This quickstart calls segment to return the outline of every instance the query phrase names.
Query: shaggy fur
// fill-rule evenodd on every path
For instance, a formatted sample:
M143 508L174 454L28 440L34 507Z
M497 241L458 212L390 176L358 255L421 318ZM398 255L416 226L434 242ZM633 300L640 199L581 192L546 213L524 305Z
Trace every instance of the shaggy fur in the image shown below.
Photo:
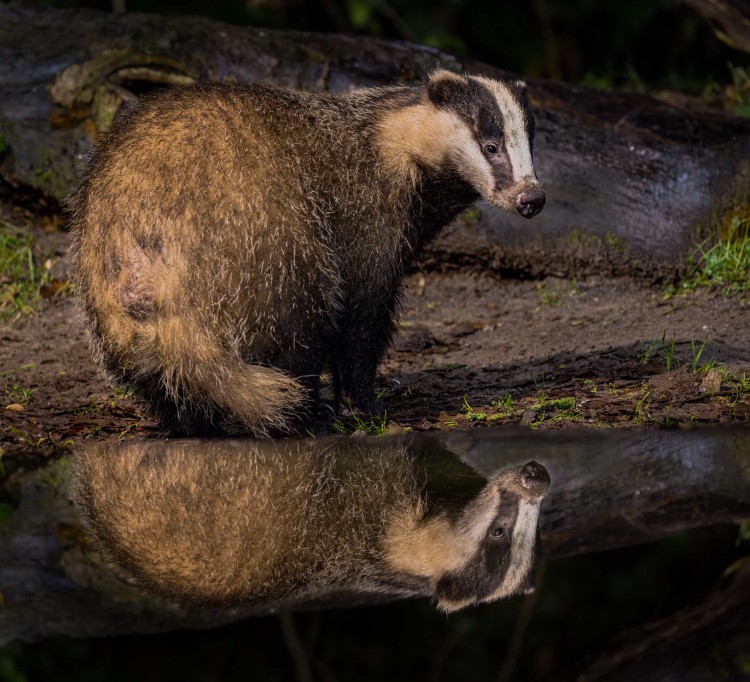
M242 605L270 608L316 602L347 593L401 596L433 596L441 609L448 611L527 590L534 569L538 510L550 480L543 468L533 489L524 484L524 469L516 467L487 480L448 451L403 441L319 439L270 443L256 441L198 440L95 445L79 453L74 460L75 495L97 537L114 561L129 572L143 588L173 600L213 605ZM491 533L498 525L505 531L499 538Z
M203 433L222 417L255 436L291 431L316 410L320 373L328 367L333 373L337 408L342 394L360 410L378 412L383 406L373 396L373 378L393 335L404 270L420 249L460 212L481 196L501 208L526 214L540 210L544 200L531 164L532 122L521 85L460 76L442 71L423 86L378 88L337 95L308 93L261 84L231 83L199 84L162 91L122 110L94 153L78 189L70 199L74 236L72 259L73 276L97 357L112 377L138 385L176 432Z

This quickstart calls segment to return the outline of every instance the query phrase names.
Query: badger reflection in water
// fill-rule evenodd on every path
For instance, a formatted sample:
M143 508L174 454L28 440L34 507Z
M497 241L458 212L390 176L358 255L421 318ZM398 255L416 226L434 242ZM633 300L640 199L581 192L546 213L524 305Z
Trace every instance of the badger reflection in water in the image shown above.
M244 605L264 610L374 594L396 596L432 595L446 612L533 589L539 505L550 484L547 470L535 462L509 469L488 480L450 452L427 440L342 439L270 442L218 440L195 440L96 445L78 454L75 465L76 497L106 553L146 590L178 601L214 605Z

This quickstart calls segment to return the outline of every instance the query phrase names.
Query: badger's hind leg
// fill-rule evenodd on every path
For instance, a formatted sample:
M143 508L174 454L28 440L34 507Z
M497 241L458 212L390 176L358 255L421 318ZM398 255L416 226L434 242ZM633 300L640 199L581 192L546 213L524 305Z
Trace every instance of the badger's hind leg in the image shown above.
M181 390L175 397L170 397L157 376L139 382L138 387L142 396L148 403L153 413L159 416L162 425L168 429L171 436L220 436L227 435L219 415L211 405L197 404Z

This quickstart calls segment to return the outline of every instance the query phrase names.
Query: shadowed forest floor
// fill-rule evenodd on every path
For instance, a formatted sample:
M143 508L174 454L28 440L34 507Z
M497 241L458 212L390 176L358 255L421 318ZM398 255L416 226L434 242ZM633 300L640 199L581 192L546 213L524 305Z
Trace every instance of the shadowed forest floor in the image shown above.
M381 368L376 387L387 404L387 420L343 416L330 424L330 431L459 429L516 424L532 428L595 427L641 427L750 420L750 305L746 299L702 291L666 298L660 288L628 278L547 279L540 281L505 279L463 269L448 272L420 271L408 277L399 337ZM47 287L40 312L0 323L0 449L58 447L96 438L164 437L166 433L129 391L108 386L92 360L72 297L53 293L58 286ZM35 236L37 261L49 260L53 279L65 281L65 256L70 240L53 219L24 216L6 204L0 213L15 224L25 224Z

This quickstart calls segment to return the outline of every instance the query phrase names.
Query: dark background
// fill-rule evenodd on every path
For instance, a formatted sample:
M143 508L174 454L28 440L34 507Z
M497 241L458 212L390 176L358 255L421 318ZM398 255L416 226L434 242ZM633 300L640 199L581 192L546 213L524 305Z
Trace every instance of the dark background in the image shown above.
M455 51L522 74L609 86L689 89L698 93L711 81L722 83L729 81L728 61L747 65L748 57L723 45L696 13L672 0L632 0L609 3L598 0L186 0L114 0L124 2L126 11L203 15L231 23L271 28L334 32L344 31L393 39L405 39ZM94 7L110 11L111 0L55 0L49 3L61 7Z

